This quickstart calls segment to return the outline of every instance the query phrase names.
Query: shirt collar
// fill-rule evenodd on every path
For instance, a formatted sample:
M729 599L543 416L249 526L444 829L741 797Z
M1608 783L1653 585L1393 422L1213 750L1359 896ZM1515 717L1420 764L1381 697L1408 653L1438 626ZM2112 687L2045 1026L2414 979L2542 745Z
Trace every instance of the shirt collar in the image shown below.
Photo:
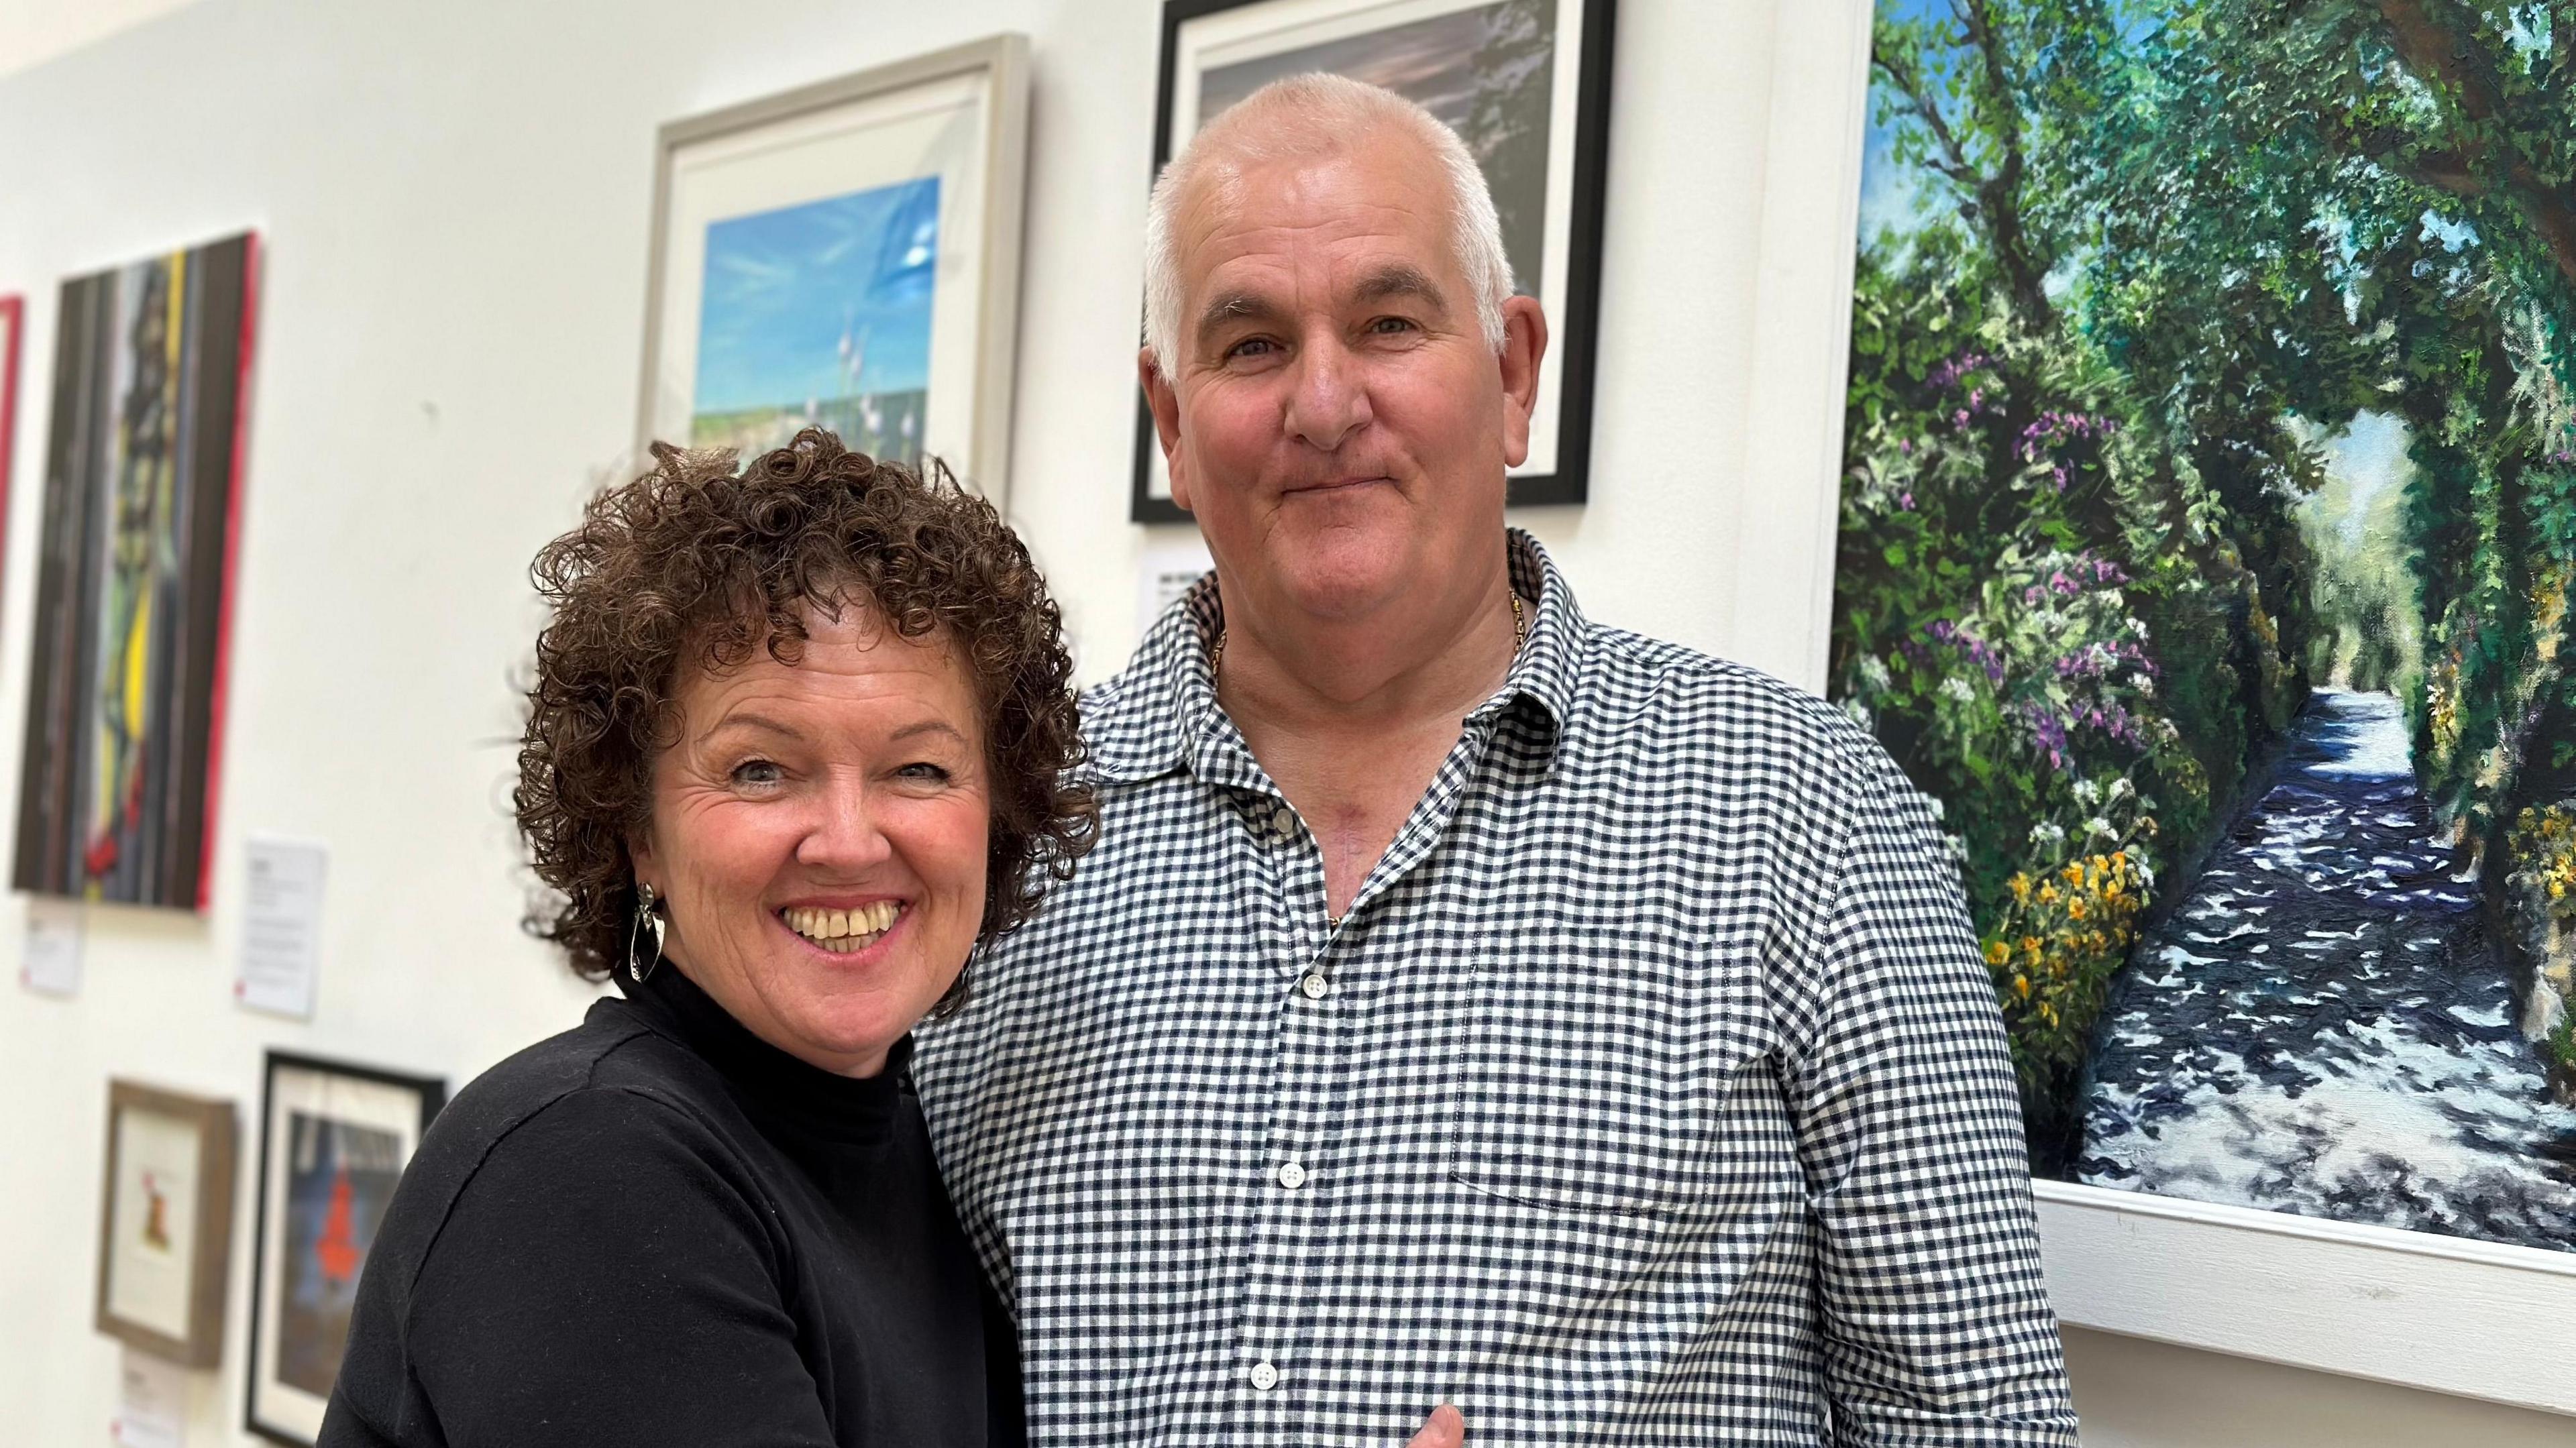
M1091 773L1101 784L1135 784L1187 766L1206 774L1213 756L1240 752L1239 734L1217 703L1208 653L1224 624L1216 574L1209 572L1160 616L1125 671L1084 698L1085 731L1092 752ZM1470 725L1491 721L1521 706L1541 736L1540 743L1551 759L1571 709L1587 625L1568 583L1533 536L1514 527L1505 534L1512 588L1525 600L1534 600L1527 642L1498 691L1467 718ZM1216 748L1231 737L1234 750Z

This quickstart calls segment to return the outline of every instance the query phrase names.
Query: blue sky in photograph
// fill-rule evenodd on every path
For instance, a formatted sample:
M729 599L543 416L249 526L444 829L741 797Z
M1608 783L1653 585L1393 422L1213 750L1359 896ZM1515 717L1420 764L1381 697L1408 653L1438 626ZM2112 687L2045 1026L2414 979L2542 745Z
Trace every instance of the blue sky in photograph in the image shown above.
M769 406L788 407L855 394L927 388L940 182L935 176L710 223L707 231L693 412L701 414Z

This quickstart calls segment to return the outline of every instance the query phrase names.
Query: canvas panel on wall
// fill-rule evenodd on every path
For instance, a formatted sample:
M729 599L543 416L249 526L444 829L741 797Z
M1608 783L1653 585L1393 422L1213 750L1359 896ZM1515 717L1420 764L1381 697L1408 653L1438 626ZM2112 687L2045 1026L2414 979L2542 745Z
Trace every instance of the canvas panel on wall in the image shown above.
M2576 535L2576 203L2513 178L2560 164L2576 122L2576 36L2484 11L2331 3L2299 19L2236 0L2149 0L2079 17L2007 0L1880 0L1873 44L1830 686L1940 804L2020 1065L2035 1168L2076 1183L2560 1250L2576 1215L2576 675L2566 651Z
M1156 172L1209 120L1270 81L1317 70L1368 81L1412 99L1459 133L1480 165L1497 208L1517 292L1539 299L1552 333L1541 368L1527 461L1510 471L1512 504L1580 503L1586 498L1605 169L1613 0L1167 0L1155 164ZM1131 517L1138 522L1180 521L1150 414L1140 403Z
M221 679L255 286L256 238L247 234L64 282L61 295L14 881L20 890L191 909L203 908L208 885Z

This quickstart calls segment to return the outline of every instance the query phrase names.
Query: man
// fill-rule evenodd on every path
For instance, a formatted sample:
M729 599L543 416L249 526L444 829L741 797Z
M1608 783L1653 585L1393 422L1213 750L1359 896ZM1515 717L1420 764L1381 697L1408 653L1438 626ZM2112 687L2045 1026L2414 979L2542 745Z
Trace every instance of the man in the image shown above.
M1217 566L1085 708L1103 810L1101 844L1037 920L976 967L979 1003L924 1044L919 1075L957 1206L1019 1317L1034 1442L1398 1443L1437 1403L1456 1403L1474 1443L2074 1443L2073 1419L2041 1275L2005 1041L1951 871L1920 799L1874 743L1822 703L1742 668L1587 622L1544 553L1504 522L1505 470L1523 457L1547 325L1534 301L1514 295L1486 188L1458 138L1406 101L1350 81L1304 76L1265 89L1207 127L1158 182L1149 223L1147 341L1139 363L1178 501L1196 516Z

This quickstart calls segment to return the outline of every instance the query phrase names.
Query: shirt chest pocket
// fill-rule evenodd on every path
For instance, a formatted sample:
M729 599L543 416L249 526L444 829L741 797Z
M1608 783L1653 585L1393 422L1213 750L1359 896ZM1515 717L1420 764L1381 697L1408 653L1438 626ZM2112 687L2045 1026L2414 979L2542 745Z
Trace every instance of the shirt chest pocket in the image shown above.
M1450 1105L1448 1171L1454 1182L1485 1196L1557 1213L1705 1220L1766 1195L1794 1169L1794 1147L1770 1062L1771 1038L1757 988L1725 977L1725 967L1675 952L1572 950L1477 971L1460 1033Z

